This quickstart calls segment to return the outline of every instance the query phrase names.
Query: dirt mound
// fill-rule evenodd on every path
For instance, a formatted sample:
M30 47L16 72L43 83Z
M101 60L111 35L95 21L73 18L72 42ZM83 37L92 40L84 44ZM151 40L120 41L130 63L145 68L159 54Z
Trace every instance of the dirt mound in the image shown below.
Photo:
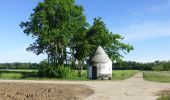
M4 83L0 83L0 100L81 100L92 94L93 94L94 91L88 87L84 85L64 84L52 84L34 83L16 83L14 82L10 83L2 82Z

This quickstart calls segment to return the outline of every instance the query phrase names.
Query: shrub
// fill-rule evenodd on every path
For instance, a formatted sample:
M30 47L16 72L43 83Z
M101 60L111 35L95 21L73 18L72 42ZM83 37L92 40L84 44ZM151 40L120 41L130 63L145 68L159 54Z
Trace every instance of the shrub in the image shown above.
M42 77L57 78L67 78L76 76L75 72L68 67L60 66L58 66L56 67L44 64L42 65L40 65L38 71L38 76Z
M37 71L38 76L43 77L47 77L48 76L48 72L49 68L48 69L49 65L48 63L45 59L43 62L42 60L38 66L38 73Z
M49 68L52 70L49 70L49 74L48 77L52 77L61 78L67 78L73 75L70 74L72 74L72 70L68 67L60 66L57 67L53 67Z

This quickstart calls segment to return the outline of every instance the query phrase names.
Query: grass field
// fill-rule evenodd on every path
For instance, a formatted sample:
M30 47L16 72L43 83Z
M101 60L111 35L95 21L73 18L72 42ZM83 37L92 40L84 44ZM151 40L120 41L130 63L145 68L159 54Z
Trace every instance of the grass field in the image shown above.
M170 82L170 72L164 71L158 71L160 72L154 71L144 71L143 76L143 78L150 81L161 82Z
M78 77L77 75L71 76L65 79L49 78L41 78L37 77L36 71L34 70L0 70L0 79L13 79L11 80L15 79L14 80L20 79L33 80L38 80L36 79L41 80L90 80L87 77L87 71L85 70L82 71L82 77ZM113 70L112 75L112 80L123 80L128 78L132 76L138 72L137 70ZM75 73L76 74L77 74L76 70Z
M34 70L18 70L14 69L6 70L2 69L4 70L0 70L0 79L31 79L36 77L36 71Z
M140 71L136 70L113 70L112 73L112 80L123 80L131 77L138 72Z

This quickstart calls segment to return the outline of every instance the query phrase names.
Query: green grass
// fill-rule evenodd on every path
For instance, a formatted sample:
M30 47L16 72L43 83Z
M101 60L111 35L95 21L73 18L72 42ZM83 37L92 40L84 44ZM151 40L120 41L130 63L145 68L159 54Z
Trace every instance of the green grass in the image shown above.
M112 73L112 80L123 80L131 77L138 72L140 71L136 70L113 70Z
M145 71L143 74L143 78L150 81L161 82L170 82L170 72L164 71L158 71L160 72L154 71Z
M2 73L1 75L0 73L0 78L3 79L21 79L22 75L21 73Z
M9 69L11 70L0 70L0 79L15 79L13 80L18 79L27 79L36 77L36 71L34 70L15 70L11 69L13 70Z
M77 75L77 71L75 70L76 71L72 73L74 74L70 74L72 75L64 79L53 78L49 78L43 77L44 78L37 77L36 72L37 71L31 70L0 70L0 79L7 79L7 80L9 79L14 80L18 79L25 80L77 80L84 81L91 80L87 78L87 71L85 70L82 71L82 77L78 77ZM132 76L138 72L137 70L113 70L112 75L112 80L123 80L128 78Z

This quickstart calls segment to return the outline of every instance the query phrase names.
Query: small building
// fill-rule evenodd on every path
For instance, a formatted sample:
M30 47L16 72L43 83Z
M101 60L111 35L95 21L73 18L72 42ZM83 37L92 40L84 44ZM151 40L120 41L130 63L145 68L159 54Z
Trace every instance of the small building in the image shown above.
M112 62L111 60L105 52L103 48L100 46L98 46L98 47L94 53L92 57L90 57L89 64L90 65L87 70L88 74L88 78L93 79L102 79L102 80L106 78L110 80L112 77Z

